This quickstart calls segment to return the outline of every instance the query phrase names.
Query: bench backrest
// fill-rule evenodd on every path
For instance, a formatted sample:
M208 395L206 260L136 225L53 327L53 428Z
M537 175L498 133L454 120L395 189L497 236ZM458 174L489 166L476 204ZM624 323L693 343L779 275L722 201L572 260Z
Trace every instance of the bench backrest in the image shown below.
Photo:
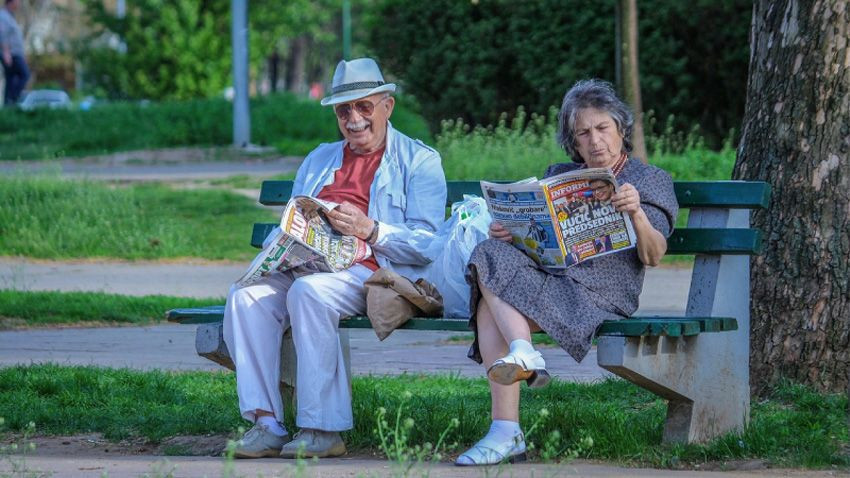
M758 209L767 207L770 194L770 186L764 182L734 181L717 181L689 182L682 181L673 183L680 209ZM676 229L668 241L668 254L709 254L756 255L761 252L762 240L760 231L752 228L730 229L708 228L685 228ZM273 206L284 206L291 196L293 181L276 181L263 181L259 202L264 205ZM447 206L463 199L464 194L481 195L480 183L476 181L447 181L448 193ZM259 223L254 225L251 243L255 247L261 247L263 241L276 224L268 223Z

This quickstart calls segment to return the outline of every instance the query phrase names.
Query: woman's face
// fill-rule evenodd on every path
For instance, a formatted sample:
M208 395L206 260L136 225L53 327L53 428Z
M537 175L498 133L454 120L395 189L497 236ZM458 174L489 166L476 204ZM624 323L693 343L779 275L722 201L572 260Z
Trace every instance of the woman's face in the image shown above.
M613 167L622 153L623 139L613 119L607 112L594 108L586 108L579 111L576 118L575 128L576 148L579 154L585 161L588 167Z

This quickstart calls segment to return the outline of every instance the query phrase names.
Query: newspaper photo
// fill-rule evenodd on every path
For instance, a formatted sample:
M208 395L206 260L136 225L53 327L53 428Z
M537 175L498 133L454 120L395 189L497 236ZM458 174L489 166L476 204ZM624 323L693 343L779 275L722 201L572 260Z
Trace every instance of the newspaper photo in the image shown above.
M246 272L235 284L240 287L247 286L274 271L284 271L303 266L315 272L335 272L346 269L370 256L372 251L366 242L354 236L342 235L331 226L325 214L339 204L305 196L295 196L288 201L281 218L280 226L271 240L255 258Z
M482 191L494 221L498 221L512 233L513 244L542 266L555 268L566 268L586 260L634 247L636 240L631 222L627 215L616 211L610 200L618 186L612 172L605 168L590 168L573 171L541 180L534 178L508 184L481 182Z

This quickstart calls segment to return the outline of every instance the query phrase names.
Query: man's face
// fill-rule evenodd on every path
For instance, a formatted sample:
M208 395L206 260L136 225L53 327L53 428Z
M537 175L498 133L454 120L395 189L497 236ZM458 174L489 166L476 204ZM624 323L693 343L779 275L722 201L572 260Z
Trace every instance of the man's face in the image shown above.
M19 0L12 0L12 1L6 4L7 9L13 12L16 11L19 5Z
M394 99L384 93L380 93L351 102L335 105L334 109L337 115L338 126L343 135L349 143L352 150L358 153L367 153L375 151L385 145L388 120L392 113L394 106Z

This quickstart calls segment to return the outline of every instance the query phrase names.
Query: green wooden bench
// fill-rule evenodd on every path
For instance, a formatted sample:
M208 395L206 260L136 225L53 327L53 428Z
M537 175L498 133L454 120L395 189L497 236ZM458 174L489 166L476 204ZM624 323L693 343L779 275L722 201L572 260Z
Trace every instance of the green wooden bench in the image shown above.
M724 433L742 429L749 416L749 256L760 254L762 240L760 231L750 228L749 210L768 207L770 187L764 182L713 181L709 182L675 182L674 187L680 207L690 209L688 227L676 229L668 241L668 254L695 255L695 260L685 317L635 317L620 321L605 321L598 331L597 359L600 366L667 399L668 409L664 432L664 442L686 442L705 441ZM200 324L196 336L197 353L228 368L234 369L222 336L223 305L202 308L169 310L166 315L169 321L185 324ZM287 331L282 344L281 377L283 391L289 396L294 385L296 357L290 335ZM259 203L271 206L285 205L292 191L292 181L264 181ZM401 329L457 331L468 331L466 319L415 319L406 323ZM479 182L448 181L448 204L462 200L464 194L480 194ZM367 317L351 317L340 321L340 337L349 368L348 328L371 328ZM251 244L258 248L275 224L254 224Z

